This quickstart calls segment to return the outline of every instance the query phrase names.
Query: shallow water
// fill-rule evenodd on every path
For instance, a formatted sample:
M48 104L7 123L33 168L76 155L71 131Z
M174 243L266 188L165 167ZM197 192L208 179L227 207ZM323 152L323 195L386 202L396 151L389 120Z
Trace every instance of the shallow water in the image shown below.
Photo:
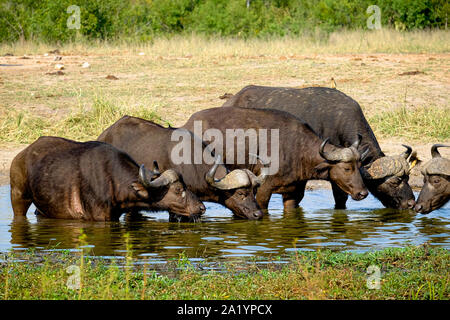
M168 222L168 214L164 212L156 213L144 213L146 221L126 221L125 217L118 222L89 222L65 220L37 219L34 213L34 207L30 208L27 221L14 223L9 194L9 186L0 186L0 252L23 250L27 248L35 248L43 253L56 250L67 249L76 251L80 244L79 238L83 229L90 249L89 254L103 259L122 258L126 253L126 234L129 234L129 241L138 264L143 263L153 265L163 264L172 258L179 258L180 254L194 263L205 261L228 261L238 257L249 257L257 261L265 261L270 258L282 263L287 261L289 254L297 250L314 250L318 248L328 248L334 250L357 251L377 250L388 247L402 247L408 245L417 245L427 242L431 245L450 249L450 204L427 215L420 215L408 210L402 211L383 208L380 202L371 196L362 201L348 200L348 210L332 210L334 204L331 190L321 190L307 191L301 204L302 208L292 213L283 213L281 195L274 195L269 206L270 215L259 221L240 220L233 218L231 212L218 204L206 203L207 211L200 223L176 223Z

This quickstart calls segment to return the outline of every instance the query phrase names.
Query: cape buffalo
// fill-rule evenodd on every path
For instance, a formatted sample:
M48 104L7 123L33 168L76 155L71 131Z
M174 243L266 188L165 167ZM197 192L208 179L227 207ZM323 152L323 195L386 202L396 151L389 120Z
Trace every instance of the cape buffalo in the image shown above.
M431 151L432 159L423 166L422 173L424 177L424 185L420 193L415 207L415 211L425 214L444 206L450 199L450 160L442 157L437 149L440 147L450 147L450 145L436 144L432 146Z
M257 130L259 135L268 130L277 132L279 141L273 141L267 146L258 143L258 152L261 158L266 158L270 152L272 158L277 149L279 154L278 159L271 158L278 163L278 170L271 173L257 191L256 199L261 208L267 209L270 198L273 193L282 193L285 210L296 208L303 197L307 180L314 179L323 179L332 181L356 200L362 200L369 194L363 183L359 170L360 164L360 155L357 149L359 142L356 135L354 144L347 148L337 147L321 139L307 124L288 113L276 110L251 109L232 107L223 107L204 110L194 114L183 127L191 131L200 123L205 132L210 129L219 130L224 136L228 135L229 130L243 130L249 133L253 130ZM227 148L217 151L223 154L227 164L232 162L234 168L247 168L256 174L260 168L251 164L247 156L244 163L235 160L239 155L234 154L235 159L227 159L228 145L229 143L238 149L238 143L226 139ZM248 140L245 144L245 154L248 154L250 143ZM262 148L268 148L266 154L261 153Z
M413 208L415 204L413 193L408 183L411 167L406 160L411 153L411 149L406 145L407 151L397 156L385 156L380 147L370 126L365 118L360 105L353 99L336 89L321 87L312 87L300 89L281 87L268 87L252 85L245 87L223 104L224 108L231 106L249 108L275 109L288 112L305 121L322 137L329 137L332 144L348 147L352 144L356 135L361 133L362 139L358 149L361 153L368 148L368 155L362 159L362 171L364 183L372 194L376 197L387 207L401 209ZM331 182L335 200L336 208L346 208L347 194L340 189L336 184ZM415 159L410 158L410 163Z
M147 120L128 116L125 116L105 130L98 138L99 141L107 142L131 155L137 161L148 166L155 159L163 169L172 168L181 175L188 188L202 200L219 203L227 207L238 217L250 219L259 219L264 215L255 201L254 190L262 181L263 177L254 175L250 170L234 170L230 172L224 164L217 165L195 162L195 150L189 150L188 161L175 163L172 154L179 142L173 140L174 133L187 135L189 147L194 149L196 142L200 144L201 153L205 152L206 145L189 131L184 129L166 128Z
M12 162L10 172L12 206L15 217L25 216L30 205L34 203L39 214L51 218L93 220L98 221L118 220L121 214L130 210L167 210L174 214L186 216L195 216L204 212L205 208L195 195L186 189L182 181L172 169L162 173L149 171L143 165L139 166L129 155L105 143L94 141L82 143L56 137L41 137L17 155Z

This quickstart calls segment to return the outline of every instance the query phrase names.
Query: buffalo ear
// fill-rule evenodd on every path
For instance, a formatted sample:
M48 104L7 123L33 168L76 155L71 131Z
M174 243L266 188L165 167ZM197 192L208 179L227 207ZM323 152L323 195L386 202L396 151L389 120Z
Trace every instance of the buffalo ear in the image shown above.
M317 179L324 179L324 180L328 179L329 175L329 169L331 166L330 164L326 162L322 162L314 168L314 169Z
M132 183L131 187L133 188L136 193L140 198L147 199L149 196L149 194L146 188L140 183Z

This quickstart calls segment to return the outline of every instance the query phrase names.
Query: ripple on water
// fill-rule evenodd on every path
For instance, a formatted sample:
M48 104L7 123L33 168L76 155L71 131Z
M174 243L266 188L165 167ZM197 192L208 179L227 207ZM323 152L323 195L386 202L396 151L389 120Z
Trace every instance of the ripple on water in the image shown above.
M203 240L210 241L221 241L225 238L210 236L208 237L204 237L200 238Z
M274 248L270 248L262 246L254 245L250 245L246 246L239 246L238 248L251 251L272 251L276 250Z
M431 245L450 249L450 204L443 208L428 215L416 215L408 211L399 211L382 208L381 204L371 196L360 202L348 200L348 210L333 210L334 203L331 190L316 190L307 192L302 202L302 208L290 213L283 213L281 196L275 194L270 203L270 214L259 221L246 221L233 218L230 211L217 204L206 203L207 211L201 223L169 223L167 212L144 212L145 221L131 222L124 218L117 222L95 223L79 221L69 221L37 219L32 212L35 208L30 208L27 222L14 222L9 196L9 186L1 186L0 191L0 254L10 250L19 251L34 248L45 254L54 251L66 250L77 253L85 243L84 249L95 259L123 259L127 254L126 236L132 246L135 263L153 265L163 264L172 259L179 259L181 253L193 264L202 264L205 270L219 268L217 261L233 261L242 257L249 257L259 263L272 263L271 257L277 256L282 263L288 261L290 256L297 251L311 251L323 248L360 252L385 248L421 244L427 242ZM84 242L79 242L82 232L85 236Z

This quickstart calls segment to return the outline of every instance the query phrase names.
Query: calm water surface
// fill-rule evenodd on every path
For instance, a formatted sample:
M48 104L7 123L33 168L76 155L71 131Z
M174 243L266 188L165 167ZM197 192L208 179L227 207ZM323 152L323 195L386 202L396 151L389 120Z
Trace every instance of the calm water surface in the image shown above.
M371 196L362 201L348 200L348 210L334 210L331 190L307 191L301 204L303 208L294 213L283 213L281 195L274 195L270 203L270 215L259 221L240 220L233 218L231 212L222 206L212 203L206 203L207 211L200 223L168 223L168 213L145 213L145 221L127 221L124 217L118 222L88 222L64 220L37 219L34 213L34 207L29 210L27 222L13 222L13 216L9 194L9 186L0 186L0 252L17 251L29 248L35 248L43 253L54 250L69 249L76 251L79 246L79 237L82 231L86 234L86 241L89 245L91 255L106 259L121 258L125 255L126 247L125 239L127 233L137 262L154 265L162 264L173 258L178 258L181 253L193 262L210 261L228 261L238 257L250 257L255 260L265 261L269 258L274 258L281 263L287 261L289 254L297 250L314 250L318 248L347 251L361 251L376 250L388 247L402 247L408 245L417 245L427 242L434 246L450 249L450 205L427 215L416 214L411 211L399 211L383 208L380 202Z

